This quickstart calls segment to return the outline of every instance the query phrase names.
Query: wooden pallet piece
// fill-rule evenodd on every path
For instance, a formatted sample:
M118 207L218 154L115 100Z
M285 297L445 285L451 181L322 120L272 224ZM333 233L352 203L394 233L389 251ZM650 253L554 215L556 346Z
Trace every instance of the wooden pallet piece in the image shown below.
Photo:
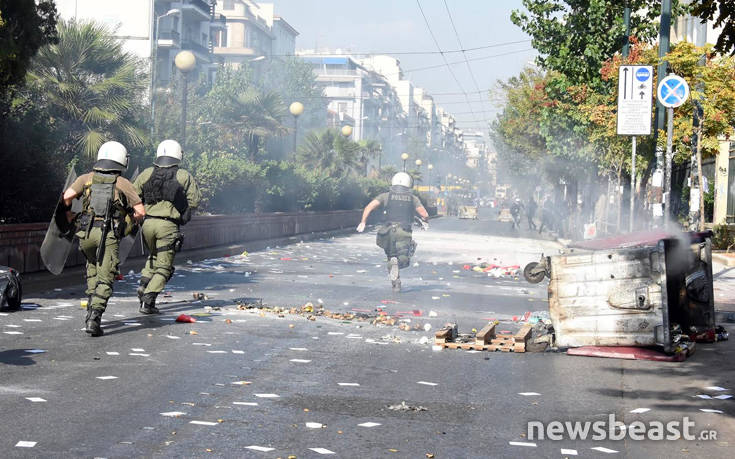
M528 339L530 338L532 330L532 324L524 324L521 328L514 336L514 352L525 352Z
M458 335L458 328L456 324L447 324L446 326L439 330L435 333L435 344L440 345L450 342L456 339Z
M476 335L475 340L475 344L483 346L489 343L491 339L495 338L495 330L496 324L492 322L483 327Z

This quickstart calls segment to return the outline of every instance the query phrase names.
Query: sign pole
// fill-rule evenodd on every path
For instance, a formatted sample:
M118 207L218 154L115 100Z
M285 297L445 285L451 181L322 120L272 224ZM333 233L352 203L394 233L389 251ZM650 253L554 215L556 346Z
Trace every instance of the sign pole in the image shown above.
M635 192L636 170L636 159L637 137L632 135L632 143L631 166L630 189L630 199L629 222L629 232L633 232L634 228L635 202Z
M670 195L672 178L671 179L673 154L672 148L673 140L673 134L674 114L673 107L667 107L667 139L665 163L666 170L665 175L664 202L664 227L667 228L670 220L670 214L671 208L670 203L671 199Z

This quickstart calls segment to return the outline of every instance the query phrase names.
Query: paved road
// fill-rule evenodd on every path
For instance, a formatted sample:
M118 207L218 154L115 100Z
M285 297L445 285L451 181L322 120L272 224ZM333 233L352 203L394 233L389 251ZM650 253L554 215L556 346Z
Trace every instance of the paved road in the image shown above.
M541 457L661 457L732 457L735 427L733 399L697 398L731 393L735 388L732 342L701 346L689 361L677 364L582 358L556 353L515 354L433 350L421 340L446 321L458 321L461 331L480 327L489 319L501 320L500 329L516 329L512 316L548 308L544 283L535 287L511 276L495 277L462 269L464 264L486 262L506 266L521 265L560 248L552 241L531 239L481 215L480 221L435 220L429 232L416 232L419 247L412 267L403 272L404 293L392 295L374 233L308 242L200 262L181 259L159 317L139 316L134 291L137 278L129 274L115 285L115 295L105 316L105 336L94 340L81 331L83 311L79 308L80 286L71 286L26 299L22 312L0 312L0 447L3 457L321 457L331 451L338 457ZM718 441L527 440L528 421L606 421L611 413L621 422L694 419L695 431L717 429ZM235 299L261 298L268 307L300 307L309 301L333 311L373 313L378 307L423 328L417 331L321 318L311 321L299 315L236 309ZM173 322L179 313L199 314L194 325ZM387 407L403 403L425 411L396 411ZM192 292L205 293L207 300L193 301Z

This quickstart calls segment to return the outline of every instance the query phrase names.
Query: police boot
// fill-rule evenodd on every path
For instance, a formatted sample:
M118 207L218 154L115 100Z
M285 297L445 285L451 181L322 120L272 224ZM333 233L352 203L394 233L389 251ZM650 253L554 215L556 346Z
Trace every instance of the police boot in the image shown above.
M89 334L93 337L97 337L102 336L104 332L101 327L101 318L103 311L99 309L93 309L92 310L90 306L88 313L88 317L86 321L86 327L85 332Z
M155 302L157 294L153 293L149 293L144 295L143 294L141 306L140 305L139 312L143 314L158 314L160 313L159 309L155 306Z
M143 297L148 284L150 282L150 278L142 277L141 278L139 282L139 286L137 289L137 295L142 308L143 301Z

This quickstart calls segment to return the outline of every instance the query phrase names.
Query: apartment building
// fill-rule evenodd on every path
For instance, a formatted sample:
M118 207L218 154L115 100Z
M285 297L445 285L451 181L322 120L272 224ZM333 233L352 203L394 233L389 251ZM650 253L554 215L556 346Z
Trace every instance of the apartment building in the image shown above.
M218 61L211 51L213 40L221 36L226 26L224 17L215 14L212 2L202 0L55 0L60 17L65 19L92 20L105 24L117 38L123 41L124 49L150 62L155 80L155 87L167 86L176 72L173 62L174 57L180 50L190 50L197 58L196 72L204 72L209 78L213 78L216 71Z
M258 3L248 0L217 0L215 8L215 12L227 18L226 33L214 46L214 54L223 58L226 65L238 66L250 61L261 60L265 58L280 58L294 55L295 47L295 40L298 35L297 31L281 17L275 15L275 6L271 3Z

